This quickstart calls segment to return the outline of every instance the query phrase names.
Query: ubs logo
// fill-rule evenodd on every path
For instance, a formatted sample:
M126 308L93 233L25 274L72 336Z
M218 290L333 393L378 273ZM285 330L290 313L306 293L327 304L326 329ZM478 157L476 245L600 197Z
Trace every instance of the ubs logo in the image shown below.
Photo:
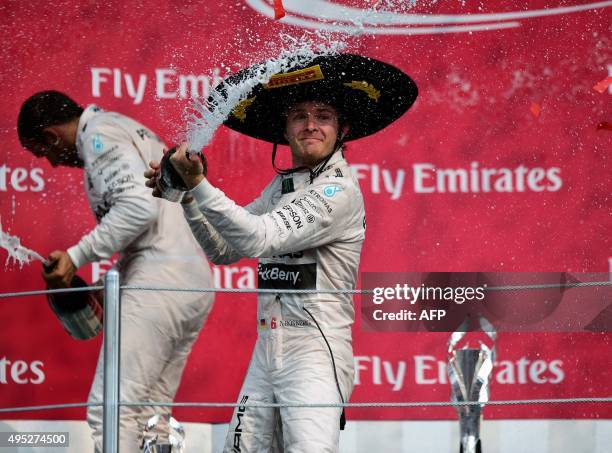
M612 1L591 2L586 4L551 7L545 7L546 2L540 2L539 8L530 3L529 9L517 5L515 10L485 12L482 1L473 12L462 2L449 2L447 7L436 2L430 2L441 14L431 14L416 1L401 0L377 2L382 6L376 11L370 6L361 8L344 4L347 0L305 0L301 1L285 1L284 6L286 16L282 19L283 23L307 28L354 34L414 35L484 31L518 27L523 20L545 16L569 14L584 11L606 8L612 6ZM271 0L246 0L247 4L262 15L273 18L274 12ZM381 9L387 3L393 7L388 10ZM363 5L377 3L362 1Z

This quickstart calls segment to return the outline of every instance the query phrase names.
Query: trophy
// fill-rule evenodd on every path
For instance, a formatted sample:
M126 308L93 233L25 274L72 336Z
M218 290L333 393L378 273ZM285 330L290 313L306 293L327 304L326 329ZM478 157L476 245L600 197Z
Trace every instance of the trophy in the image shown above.
M452 396L451 400L457 402L471 402L480 404L461 405L456 407L460 425L460 453L482 453L482 447L480 437L480 425L482 417L482 410L489 399L489 384L495 358L495 346L490 347L479 340L479 348L471 348L465 347L457 350L456 347L466 334L469 326L469 318L467 318L451 336L448 345L448 354L449 358L448 369L449 381L451 386ZM480 316L479 320L481 329L494 344L497 334L493 327L484 317Z
M148 420L143 432L143 438L141 444L142 453L184 453L185 449L185 434L184 429L178 421L172 417L168 416L168 443L161 443L159 434L160 428L159 426L161 417L160 414L156 414Z

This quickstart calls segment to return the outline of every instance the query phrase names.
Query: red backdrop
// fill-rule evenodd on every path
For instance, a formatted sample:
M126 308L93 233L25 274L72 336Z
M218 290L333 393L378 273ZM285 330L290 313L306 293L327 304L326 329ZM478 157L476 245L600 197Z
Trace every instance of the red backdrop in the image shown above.
M76 170L55 169L21 149L16 134L16 117L22 101L39 89L62 90L83 104L92 103L127 114L150 126L169 142L176 142L185 131L184 112L191 96L190 74L202 76L196 92L204 95L220 74L278 54L284 34L318 40L311 28L337 27L336 35L347 42L349 51L383 60L405 70L419 85L420 95L411 111L382 132L349 145L347 155L360 179L369 222L360 271L368 272L447 271L531 271L608 272L610 257L610 155L612 132L601 123L612 123L611 88L592 88L612 74L611 2L549 1L429 2L409 10L404 1L396 16L367 14L368 1L285 1L288 17L278 22L266 16L272 2L253 0L241 2L112 1L104 4L56 0L5 3L1 9L0 82L4 93L0 119L0 216L4 230L20 237L25 245L43 254L72 245L94 224L81 187L82 175ZM86 401L101 339L80 343L67 336L41 296L0 300L0 407ZM610 334L500 334L492 399L609 396L612 392ZM448 334L361 333L358 319L354 332L359 380L351 401L444 401L450 396L442 369ZM177 401L235 401L255 338L255 296L220 296L189 361ZM274 174L269 164L270 146L221 128L207 150L211 180L239 203L248 203ZM575 406L490 407L486 417L588 418L612 416L612 406L596 404ZM0 292L43 289L38 263L21 268L11 265L1 269ZM454 418L452 409L384 410L350 410L349 417L361 419ZM255 277L252 260L216 270L220 287L252 286ZM229 410L179 409L178 418L189 421L228 421ZM24 418L84 418L84 409L10 415ZM319 17L330 6L347 9L333 20ZM80 272L89 282L100 269L87 266ZM350 37L343 32L361 26L362 34ZM490 29L479 31L460 27L484 24ZM383 22L378 29L367 24L373 17Z

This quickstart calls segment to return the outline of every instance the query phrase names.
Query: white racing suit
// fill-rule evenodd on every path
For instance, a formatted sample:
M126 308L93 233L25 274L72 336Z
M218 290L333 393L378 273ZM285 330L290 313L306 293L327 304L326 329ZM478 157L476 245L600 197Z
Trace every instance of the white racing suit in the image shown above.
M119 251L121 255L118 265L122 285L181 288L213 287L210 268L183 217L182 210L177 204L154 198L145 184L144 172L150 160L160 160L164 145L151 131L128 117L115 113L101 111L97 106L89 106L83 113L78 124L77 150L84 163L86 192L91 207L97 218L98 225L67 251L77 268L89 262L109 258ZM122 290L121 298L120 400L125 401L173 401L187 357L212 305L213 294ZM120 414L120 452L125 453L139 452L139 437L148 418L156 413L165 414L170 412L169 408L122 406ZM86 418L92 428L96 451L102 452L102 407L90 407ZM101 350L89 398L90 402L101 402L103 397L103 355Z
M193 233L211 260L217 263L230 263L242 257L258 257L258 284L260 289L351 289L355 287L362 245L365 235L365 217L362 194L341 152L335 152L322 173L311 182L309 173L297 173L290 177L277 176L255 201L245 208L239 207L205 180L191 191L195 200L184 208ZM351 294L280 294L260 293L258 300L258 338L238 402L242 404L257 403L338 403L347 401L352 391L354 374L351 333L354 316L354 308ZM338 448L341 408L306 408L302 407L256 408L240 406L234 411L225 445L225 452L335 452ZM292 179L294 191L283 194L282 186L290 185L287 179Z

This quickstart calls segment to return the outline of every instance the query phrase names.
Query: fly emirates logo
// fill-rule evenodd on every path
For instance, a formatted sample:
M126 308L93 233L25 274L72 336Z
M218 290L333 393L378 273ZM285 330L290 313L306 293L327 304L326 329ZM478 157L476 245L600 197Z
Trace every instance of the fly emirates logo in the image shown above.
M388 197L392 200L399 200L409 189L418 194L447 193L510 193L533 192L557 192L563 187L563 181L561 175L561 167L529 167L525 165L519 165L515 167L503 167L495 168L481 166L479 162L472 162L467 166L451 168L442 167L431 163L414 163L409 171L402 168L386 168L377 164L352 164L351 168L355 176L360 182L362 189L376 195L380 194Z
M37 167L29 169L22 167L11 167L7 164L2 164L0 167L0 192L7 192L11 191L20 192L25 192L29 191L34 192L41 192L45 187L45 183L43 169Z
M372 385L385 387L392 391L399 391L414 384L419 385L437 385L448 384L448 378L447 363L430 355L414 355L411 360L386 360L381 356L354 356L355 385ZM551 360L533 359L526 357L521 357L516 360L506 360L495 362L492 379L499 384L536 384L540 385L549 384L557 385L563 383L566 376L563 361L557 358Z
M0 359L0 384L40 384L45 381L44 364L41 360L36 360L29 362L22 360L11 360L5 356Z
M176 99L199 98L207 99L212 88L222 81L219 68L214 68L210 75L196 74L181 74L171 68L156 68L153 73L129 73L118 68L108 67L90 67L92 96L96 98L110 96L117 98L130 98L134 104L141 104L144 99L146 93L150 93L149 85L154 89L154 96L158 99Z

